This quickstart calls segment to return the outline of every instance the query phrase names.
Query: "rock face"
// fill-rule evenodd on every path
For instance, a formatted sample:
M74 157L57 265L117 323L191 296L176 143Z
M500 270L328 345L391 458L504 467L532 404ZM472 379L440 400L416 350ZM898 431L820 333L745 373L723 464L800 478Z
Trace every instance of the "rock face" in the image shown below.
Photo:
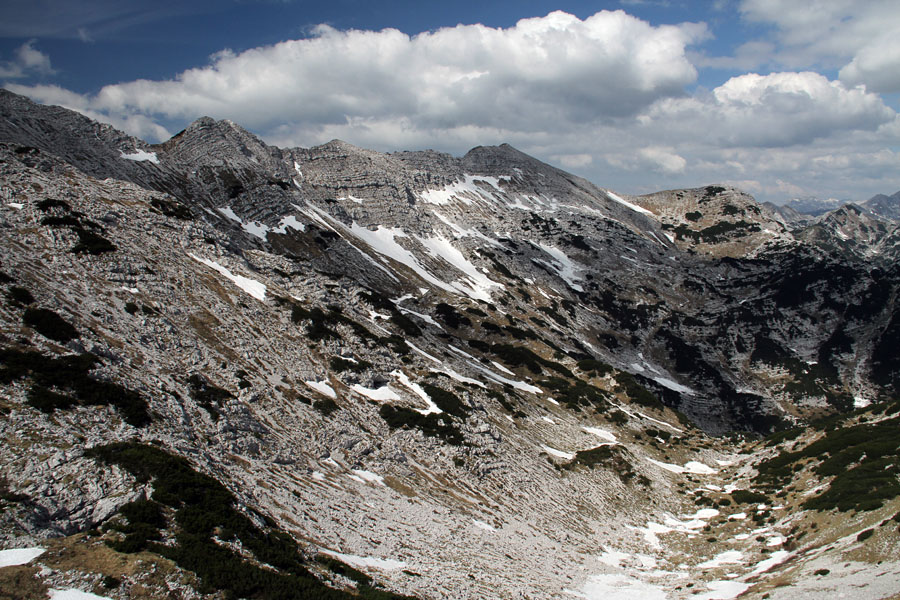
M10 546L61 535L81 548L126 551L137 505L151 497L163 515L149 547L176 564L170 578L190 598L191 580L214 581L183 557L190 505L159 492L157 473L98 459L112 441L136 444L154 458L163 450L225 486L249 524L243 531L213 522L209 548L286 573L297 567L267 557L253 529L267 527L300 543L306 569L331 588L367 595L371 585L325 556L365 570L388 589L422 598L557 597L631 585L681 598L691 594L678 577L716 589L719 549L691 533L706 526L737 537L728 564L746 589L766 590L758 565L768 557L749 532L767 522L780 533L814 518L801 509L807 488L784 492L785 518L757 508L754 522L715 517L731 498L726 486L753 487L753 463L774 453L739 454L740 441L709 436L734 431L752 437L895 396L898 384L897 308L896 229L853 208L823 217L806 229L791 229L741 191L721 185L625 198L505 146L475 148L461 158L431 151L382 154L336 140L314 148L275 149L231 122L202 118L164 144L150 145L60 108L40 106L5 91L0 93L1 252L0 373L3 440L0 533ZM882 512L809 535L821 549ZM787 545L775 557L807 560ZM825 480L817 471L803 481L811 488ZM839 561L847 543L827 550ZM102 524L102 536L77 537ZM656 571L681 573L660 583Z

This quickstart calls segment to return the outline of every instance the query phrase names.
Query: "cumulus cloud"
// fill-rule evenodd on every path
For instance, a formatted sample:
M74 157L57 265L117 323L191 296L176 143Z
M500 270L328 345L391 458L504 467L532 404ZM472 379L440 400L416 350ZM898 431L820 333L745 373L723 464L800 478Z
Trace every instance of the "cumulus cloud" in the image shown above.
M786 72L767 75L749 74L733 77L706 96L664 100L652 107L644 117L644 125L648 127L664 126L689 139L697 136L697 132L703 132L704 137L720 146L746 146L777 147L805 144L846 131L861 130L876 131L881 125L894 121L897 115L877 95L860 88L848 89L841 83L812 72Z
M35 75L50 75L54 73L49 56L33 47L37 40L31 39L26 42L15 51L13 60L0 62L0 78L11 79L19 79Z
M839 78L849 85L865 84L870 91L885 92L900 92L900 15L895 0L869 0L862 2L851 0L819 0L814 5L786 0L744 0L739 8L747 20L774 25L777 31L776 38L781 48L771 50L771 55L783 65L794 68L821 65L827 67L842 67Z
M681 95L698 74L684 53L687 46L706 36L706 26L695 24L655 27L621 11L601 12L583 20L562 12L522 20L507 30L467 24L409 36L397 30L367 31L339 31L325 25L317 27L309 39L292 40L239 53L224 51L213 56L208 66L187 70L168 82L143 80L108 86L91 99L92 109L110 114L132 113L187 120L203 115L231 118L257 130L269 130L291 121L306 129L340 128L353 121L387 122L407 118L412 128L438 131L466 127L539 132L552 125L571 128L590 121L634 115L660 98Z
M900 33L895 32L879 37L862 47L849 64L843 67L839 72L840 79L850 85L865 85L868 90L883 93L900 92Z

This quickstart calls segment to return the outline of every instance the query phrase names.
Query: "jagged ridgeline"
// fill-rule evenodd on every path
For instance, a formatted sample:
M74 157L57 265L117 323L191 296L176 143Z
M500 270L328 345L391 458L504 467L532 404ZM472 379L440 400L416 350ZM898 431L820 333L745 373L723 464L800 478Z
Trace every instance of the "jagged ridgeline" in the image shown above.
M775 576L797 586L826 555L838 562L861 560L849 545L864 528L868 564L890 559L898 507L896 403L899 382L897 229L887 195L870 209L849 205L813 219L790 219L731 186L713 185L636 197L618 195L505 146L475 148L460 158L432 151L383 154L336 141L311 148L277 149L230 122L201 118L163 144L152 145L72 112L0 91L0 401L4 442L0 447L0 548L40 547L46 552L30 564L0 568L0 590L27 584L36 598L67 585L109 597L376 598L598 597L606 584L679 599L705 587L775 594ZM653 572L679 573L660 583Z

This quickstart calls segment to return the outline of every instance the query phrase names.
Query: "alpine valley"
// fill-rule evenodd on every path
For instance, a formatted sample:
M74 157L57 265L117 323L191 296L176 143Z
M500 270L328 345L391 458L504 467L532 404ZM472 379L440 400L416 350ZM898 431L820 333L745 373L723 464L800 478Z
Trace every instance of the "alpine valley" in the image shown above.
M726 184L625 197L503 146L474 148L461 158L431 151L382 154L336 140L313 148L273 148L232 122L201 118L163 144L151 145L74 112L0 92L0 598L374 598L793 599L797 598L900 598L900 229L896 220L898 195L881 197L878 213L850 204L816 217L790 218Z

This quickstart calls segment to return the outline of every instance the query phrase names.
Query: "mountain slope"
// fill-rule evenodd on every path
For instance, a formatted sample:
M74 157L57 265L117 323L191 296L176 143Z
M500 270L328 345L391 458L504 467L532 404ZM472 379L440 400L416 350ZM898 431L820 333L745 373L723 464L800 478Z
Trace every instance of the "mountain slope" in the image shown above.
M504 146L476 148L461 159L429 151L383 155L336 141L315 148L276 149L230 122L201 119L171 140L124 159L117 135L86 138L89 122L6 95L1 98L10 140L0 144L3 240L0 314L3 502L0 528L5 547L42 546L53 578L34 565L0 569L0 590L24 574L46 587L76 585L119 598L141 585L148 597L196 597L213 592L272 597L287 585L295 597L406 594L424 598L595 597L618 588L675 599L723 589L770 595L782 576L801 587L807 570L825 560L836 575L815 577L839 586L846 558L876 581L900 581L887 524L866 543L844 538L890 519L900 508L895 497L846 515L802 506L827 492L828 474L802 464L793 490L763 489L761 461L817 443L818 429L758 444L753 436L709 437L724 431L764 432L896 395L896 269L809 243L785 231L764 238L669 239L667 227L694 210L623 198ZM767 224L751 199L732 189L706 203L731 220L731 205ZM846 427L882 420L891 428L892 403L847 417ZM787 508L762 508L738 490L756 490ZM166 474L198 494L173 495ZM225 577L209 565L222 564L243 577ZM698 204L708 189L680 191Z

